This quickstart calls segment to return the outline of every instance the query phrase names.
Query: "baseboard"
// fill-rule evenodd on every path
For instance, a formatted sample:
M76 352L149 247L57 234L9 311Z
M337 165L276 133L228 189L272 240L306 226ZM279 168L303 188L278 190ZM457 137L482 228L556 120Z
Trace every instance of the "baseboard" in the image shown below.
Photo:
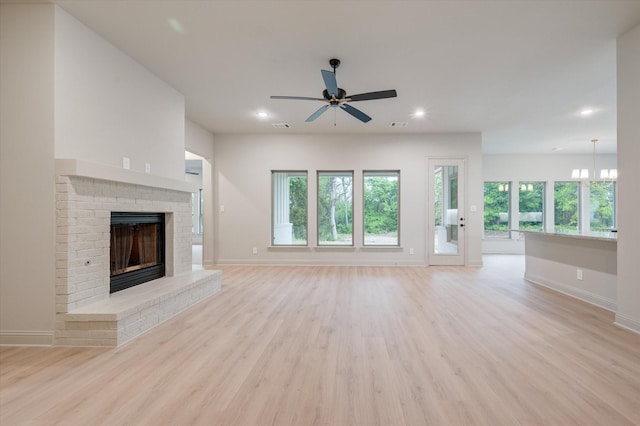
M276 266L378 266L382 267L389 266L428 266L422 261L411 262L405 261L382 262L379 260L364 261L360 260L338 259L270 259L258 260L236 259L218 259L214 265L245 265L249 266L253 265Z
M533 275L525 273L524 279L538 285L542 286L583 301L602 308L615 313L617 309L617 301L606 298L594 293L590 292L558 282Z
M640 321L638 320L619 313L616 313L614 324L620 327L636 333L640 335Z
M54 331L40 331L18 330L0 330L0 345L5 346L52 346L54 338Z

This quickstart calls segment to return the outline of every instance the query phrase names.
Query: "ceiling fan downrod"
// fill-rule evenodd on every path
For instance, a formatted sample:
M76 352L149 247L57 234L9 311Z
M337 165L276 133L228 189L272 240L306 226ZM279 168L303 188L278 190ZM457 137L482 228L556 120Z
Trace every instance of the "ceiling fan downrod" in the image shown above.
M334 59L330 59L329 64L330 62L330 65L333 69L334 75L336 72L336 68L340 66L341 61L338 59L332 58Z

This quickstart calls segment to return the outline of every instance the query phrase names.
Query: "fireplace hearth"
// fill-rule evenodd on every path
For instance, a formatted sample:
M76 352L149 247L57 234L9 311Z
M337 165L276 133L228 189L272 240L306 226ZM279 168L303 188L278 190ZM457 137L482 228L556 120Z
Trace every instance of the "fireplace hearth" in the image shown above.
M111 212L110 239L110 294L122 290L165 276L165 217L163 213L127 212Z

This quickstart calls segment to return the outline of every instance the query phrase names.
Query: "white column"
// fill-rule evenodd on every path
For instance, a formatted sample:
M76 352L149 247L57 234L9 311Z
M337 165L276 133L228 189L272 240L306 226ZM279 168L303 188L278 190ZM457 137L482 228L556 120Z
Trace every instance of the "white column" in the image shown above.
M554 232L555 230L554 218L555 206L555 192L554 194L555 181L551 180L546 183L545 188L544 208L545 212L544 215L544 232Z
M292 229L292 225L289 218L289 207L290 203L289 194L289 179L287 173L275 172L273 176L273 245L283 245L292 244L293 240Z
M638 215L640 211L640 192L637 187L640 180L640 170L638 163L640 156L640 133L638 123L640 115L640 85L639 81L640 69L640 24L617 39L617 85L618 149L619 195L617 263L618 283L618 309L616 313L616 323L634 330L640 334L640 287L637 280L640 275L640 262L638 262L638 241L640 241L640 230Z
M510 184L510 221L509 225L511 229L519 229L519 220L520 216L519 209L519 199L520 181L512 181ZM509 238L513 238L510 232Z
M589 234L590 230L590 180L580 182L579 199L579 204L580 208L579 217L579 232L582 234Z

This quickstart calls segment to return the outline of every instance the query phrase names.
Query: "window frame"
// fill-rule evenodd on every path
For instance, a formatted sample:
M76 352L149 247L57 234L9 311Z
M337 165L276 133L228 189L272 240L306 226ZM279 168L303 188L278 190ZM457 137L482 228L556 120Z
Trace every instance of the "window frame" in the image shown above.
M354 218L355 214L354 209L354 170L317 170L316 173L316 243L317 247L330 247L339 248L354 247L355 245L354 230ZM321 243L321 234L320 230L321 220L320 207L321 209L320 196L321 192L320 187L320 180L323 175L350 176L351 180L350 200L351 208L351 242L348 244L343 244L335 243L333 244Z
M390 170L363 170L362 173L362 246L367 248L376 247L400 247L401 229L401 170ZM373 175L371 177L379 176L380 177L388 177L395 176L397 179L397 211L396 240L395 244L366 244L366 212L365 193L366 189L365 180L367 178L367 174Z
M521 224L522 220L520 218L523 212L521 210L521 199L522 185L534 185L538 184L542 185L542 189L541 193L542 197L542 212L541 210L542 217L540 229L538 231L543 232L546 228L547 222L547 218L545 213L547 204L546 195L547 181L518 181L518 229L522 229ZM532 213L530 212L524 212L527 213Z
M588 214L589 232L604 233L611 232L611 230L617 229L617 181L606 181L603 180L599 181L593 181L589 183L589 205ZM592 209L593 205L592 194L593 196L592 187L595 183L596 185L609 184L613 185L611 189L612 198L611 202L612 212L612 224L611 228L607 231L599 230L594 231L592 228L592 216L593 214Z
M483 182L483 232L483 240L489 240L498 241L511 239L512 219L511 217L513 208L512 203L512 199L513 181L497 181L491 180ZM486 184L506 185L506 189L499 192L507 192L507 228L504 232L499 230L495 232L505 233L505 235L499 234L500 235L487 236L487 229L485 228L486 222L485 216L487 212L485 198L486 188Z
M582 182L579 181L563 180L561 181L554 181L553 194L553 231L556 233L561 233L573 235L581 233L582 221L584 220L582 212L582 202L583 204L582 195L583 187ZM556 186L559 184L571 184L577 186L577 201L576 212L577 222L576 229L571 231L558 231L556 222L557 218L556 211L556 203L557 199L556 194Z
M309 174L308 170L271 170L271 247L309 247ZM276 220L275 202L276 190L274 177L279 173L286 173L288 178L294 176L305 177L306 181L305 201L306 209L305 225L306 229L306 236L304 244L278 244L276 242L275 222ZM294 241L293 236L293 222L292 225L292 241Z

